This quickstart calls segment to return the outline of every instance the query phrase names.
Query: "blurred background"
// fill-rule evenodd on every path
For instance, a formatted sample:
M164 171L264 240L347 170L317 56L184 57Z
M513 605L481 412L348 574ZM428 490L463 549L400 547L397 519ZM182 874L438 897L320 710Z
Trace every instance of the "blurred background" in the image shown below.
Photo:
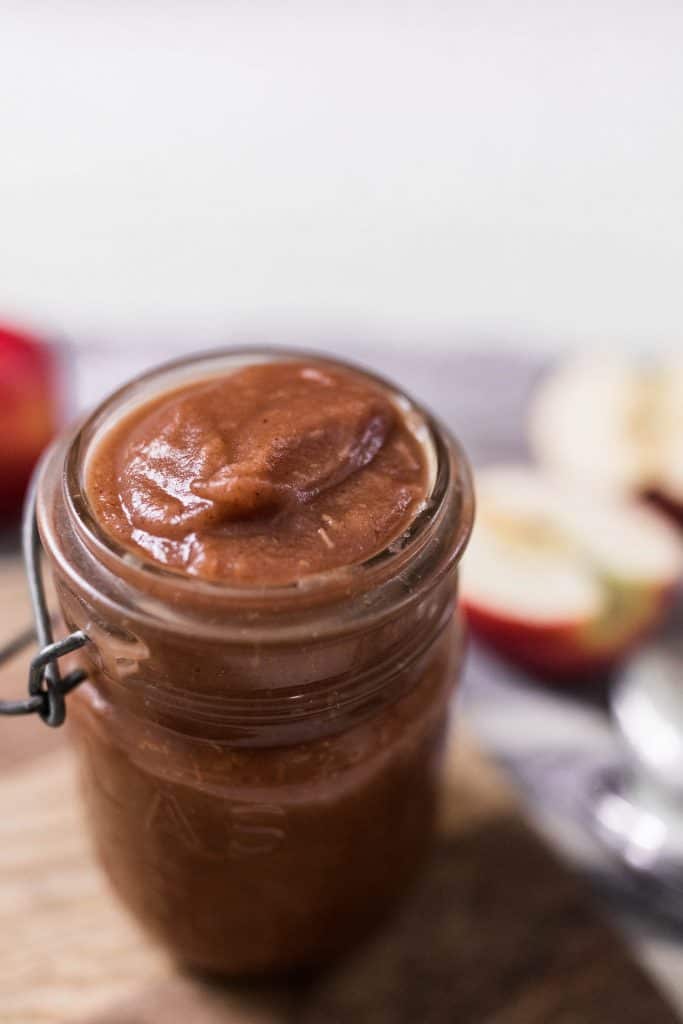
M257 342L309 346L361 360L399 381L435 409L460 436L477 467L536 458L543 479L532 500L525 484L492 476L483 499L531 519L539 508L573 538L582 519L557 513L557 496L548 497L546 469L577 486L580 500L599 505L598 486L609 476L609 526L591 532L618 539L593 551L624 573L645 611L617 625L595 663L582 635L559 653L519 629L501 645L496 629L509 610L485 566L507 564L483 529L465 595L480 641L472 644L461 711L467 728L514 782L529 816L562 857L592 882L592 892L672 1005L683 1014L683 653L660 671L639 660L643 638L669 657L683 634L679 583L683 568L683 315L680 298L683 226L683 7L669 0L519 3L367 0L363 3L63 0L0 0L0 521L0 607L11 622L19 576L16 527L25 484L38 453L60 426L132 375L165 359L218 345ZM0 761L7 772L45 750L25 732L16 743L0 741ZM571 1021L667 1020L664 1009L629 1018L617 992L611 1011L578 1011ZM540 618L547 612L542 576L528 589L525 570L510 593ZM640 702L615 721L614 695L629 670ZM542 1009L494 1019L513 1024L562 1024L570 1018ZM667 509L633 521L632 500L653 496ZM647 755L664 744L670 755L664 777ZM525 978L551 970L532 957L518 968ZM68 1016L74 979L66 974L59 989ZM572 357L603 354L574 375ZM17 675L3 680L2 697L16 696ZM612 781L637 778L639 798ZM627 992L628 963L611 972ZM492 1020L475 1008L462 1024ZM647 446L630 428L646 421ZM559 930L580 951L568 923ZM556 684L557 658L569 677ZM643 558L612 555L618 545ZM450 1020L446 1002L432 1019Z
M430 343L443 349L475 341L555 351L574 344L657 349L680 342L678 270L683 252L683 148L680 144L682 10L669 0L580 3L430 2L288 3L151 0L147 3L3 0L0 39L0 226L0 307L6 315L40 322L82 346L101 338L165 345L176 335L185 347L252 333L299 339L373 337L388 347Z

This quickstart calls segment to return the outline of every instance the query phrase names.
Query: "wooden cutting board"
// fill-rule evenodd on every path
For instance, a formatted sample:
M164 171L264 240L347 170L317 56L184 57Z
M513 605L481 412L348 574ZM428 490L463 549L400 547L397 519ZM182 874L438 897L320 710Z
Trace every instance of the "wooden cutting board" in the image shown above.
M0 720L0 1024L60 1024L75 1021L109 1024L470 1024L671 1024L677 1019L617 937L601 920L582 884L553 857L526 824L508 786L465 737L454 738L444 782L440 836L435 853L419 883L385 931L326 974L285 987L261 989L224 986L179 974L158 950L149 945L111 896L92 860L81 817L73 763L63 730L49 731L37 721ZM28 613L21 574L15 562L0 561L0 641L26 622ZM18 695L26 684L24 663L0 670L0 696Z

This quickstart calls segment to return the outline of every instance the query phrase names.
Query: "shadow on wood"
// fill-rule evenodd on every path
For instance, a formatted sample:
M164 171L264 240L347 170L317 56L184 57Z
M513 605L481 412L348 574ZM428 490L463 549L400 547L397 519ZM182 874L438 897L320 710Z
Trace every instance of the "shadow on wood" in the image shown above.
M620 941L597 918L580 884L553 859L519 818L511 814L481 823L460 835L443 838L417 887L388 927L348 959L318 978L266 990L225 985L179 976L159 984L124 1007L91 1019L99 1024L185 1024L259 1024L296 1021L305 1024L503 1024L600 1024L619 1020L620 1024L667 1024L676 1020L641 971L631 962Z

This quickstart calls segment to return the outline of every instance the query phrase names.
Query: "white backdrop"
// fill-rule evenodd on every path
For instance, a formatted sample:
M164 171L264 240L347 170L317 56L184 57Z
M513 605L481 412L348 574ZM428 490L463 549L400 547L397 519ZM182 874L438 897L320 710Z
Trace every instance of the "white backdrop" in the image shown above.
M0 312L35 319L85 342L91 336L163 338L167 331L206 343L249 332L288 338L371 334L375 341L453 345L476 337L543 348L577 343L653 347L677 345L683 333L680 275L683 252L683 5L660 0L402 2L278 2L83 0L0 0Z

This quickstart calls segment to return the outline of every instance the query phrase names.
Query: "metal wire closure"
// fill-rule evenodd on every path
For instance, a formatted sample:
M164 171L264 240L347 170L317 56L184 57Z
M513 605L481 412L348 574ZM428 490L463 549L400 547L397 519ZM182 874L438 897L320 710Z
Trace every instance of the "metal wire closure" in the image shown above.
M0 715L14 716L37 712L47 726L56 727L64 723L66 712L65 695L86 678L86 673L78 668L61 677L58 664L59 658L78 649L88 642L88 636L82 631L73 632L63 639L54 641L51 618L48 611L41 569L41 543L36 520L37 481L35 475L30 486L25 505L22 532L22 546L35 627L25 631L0 650L0 665L11 658L36 638L40 652L30 662L28 682L28 697L21 700L0 701Z

